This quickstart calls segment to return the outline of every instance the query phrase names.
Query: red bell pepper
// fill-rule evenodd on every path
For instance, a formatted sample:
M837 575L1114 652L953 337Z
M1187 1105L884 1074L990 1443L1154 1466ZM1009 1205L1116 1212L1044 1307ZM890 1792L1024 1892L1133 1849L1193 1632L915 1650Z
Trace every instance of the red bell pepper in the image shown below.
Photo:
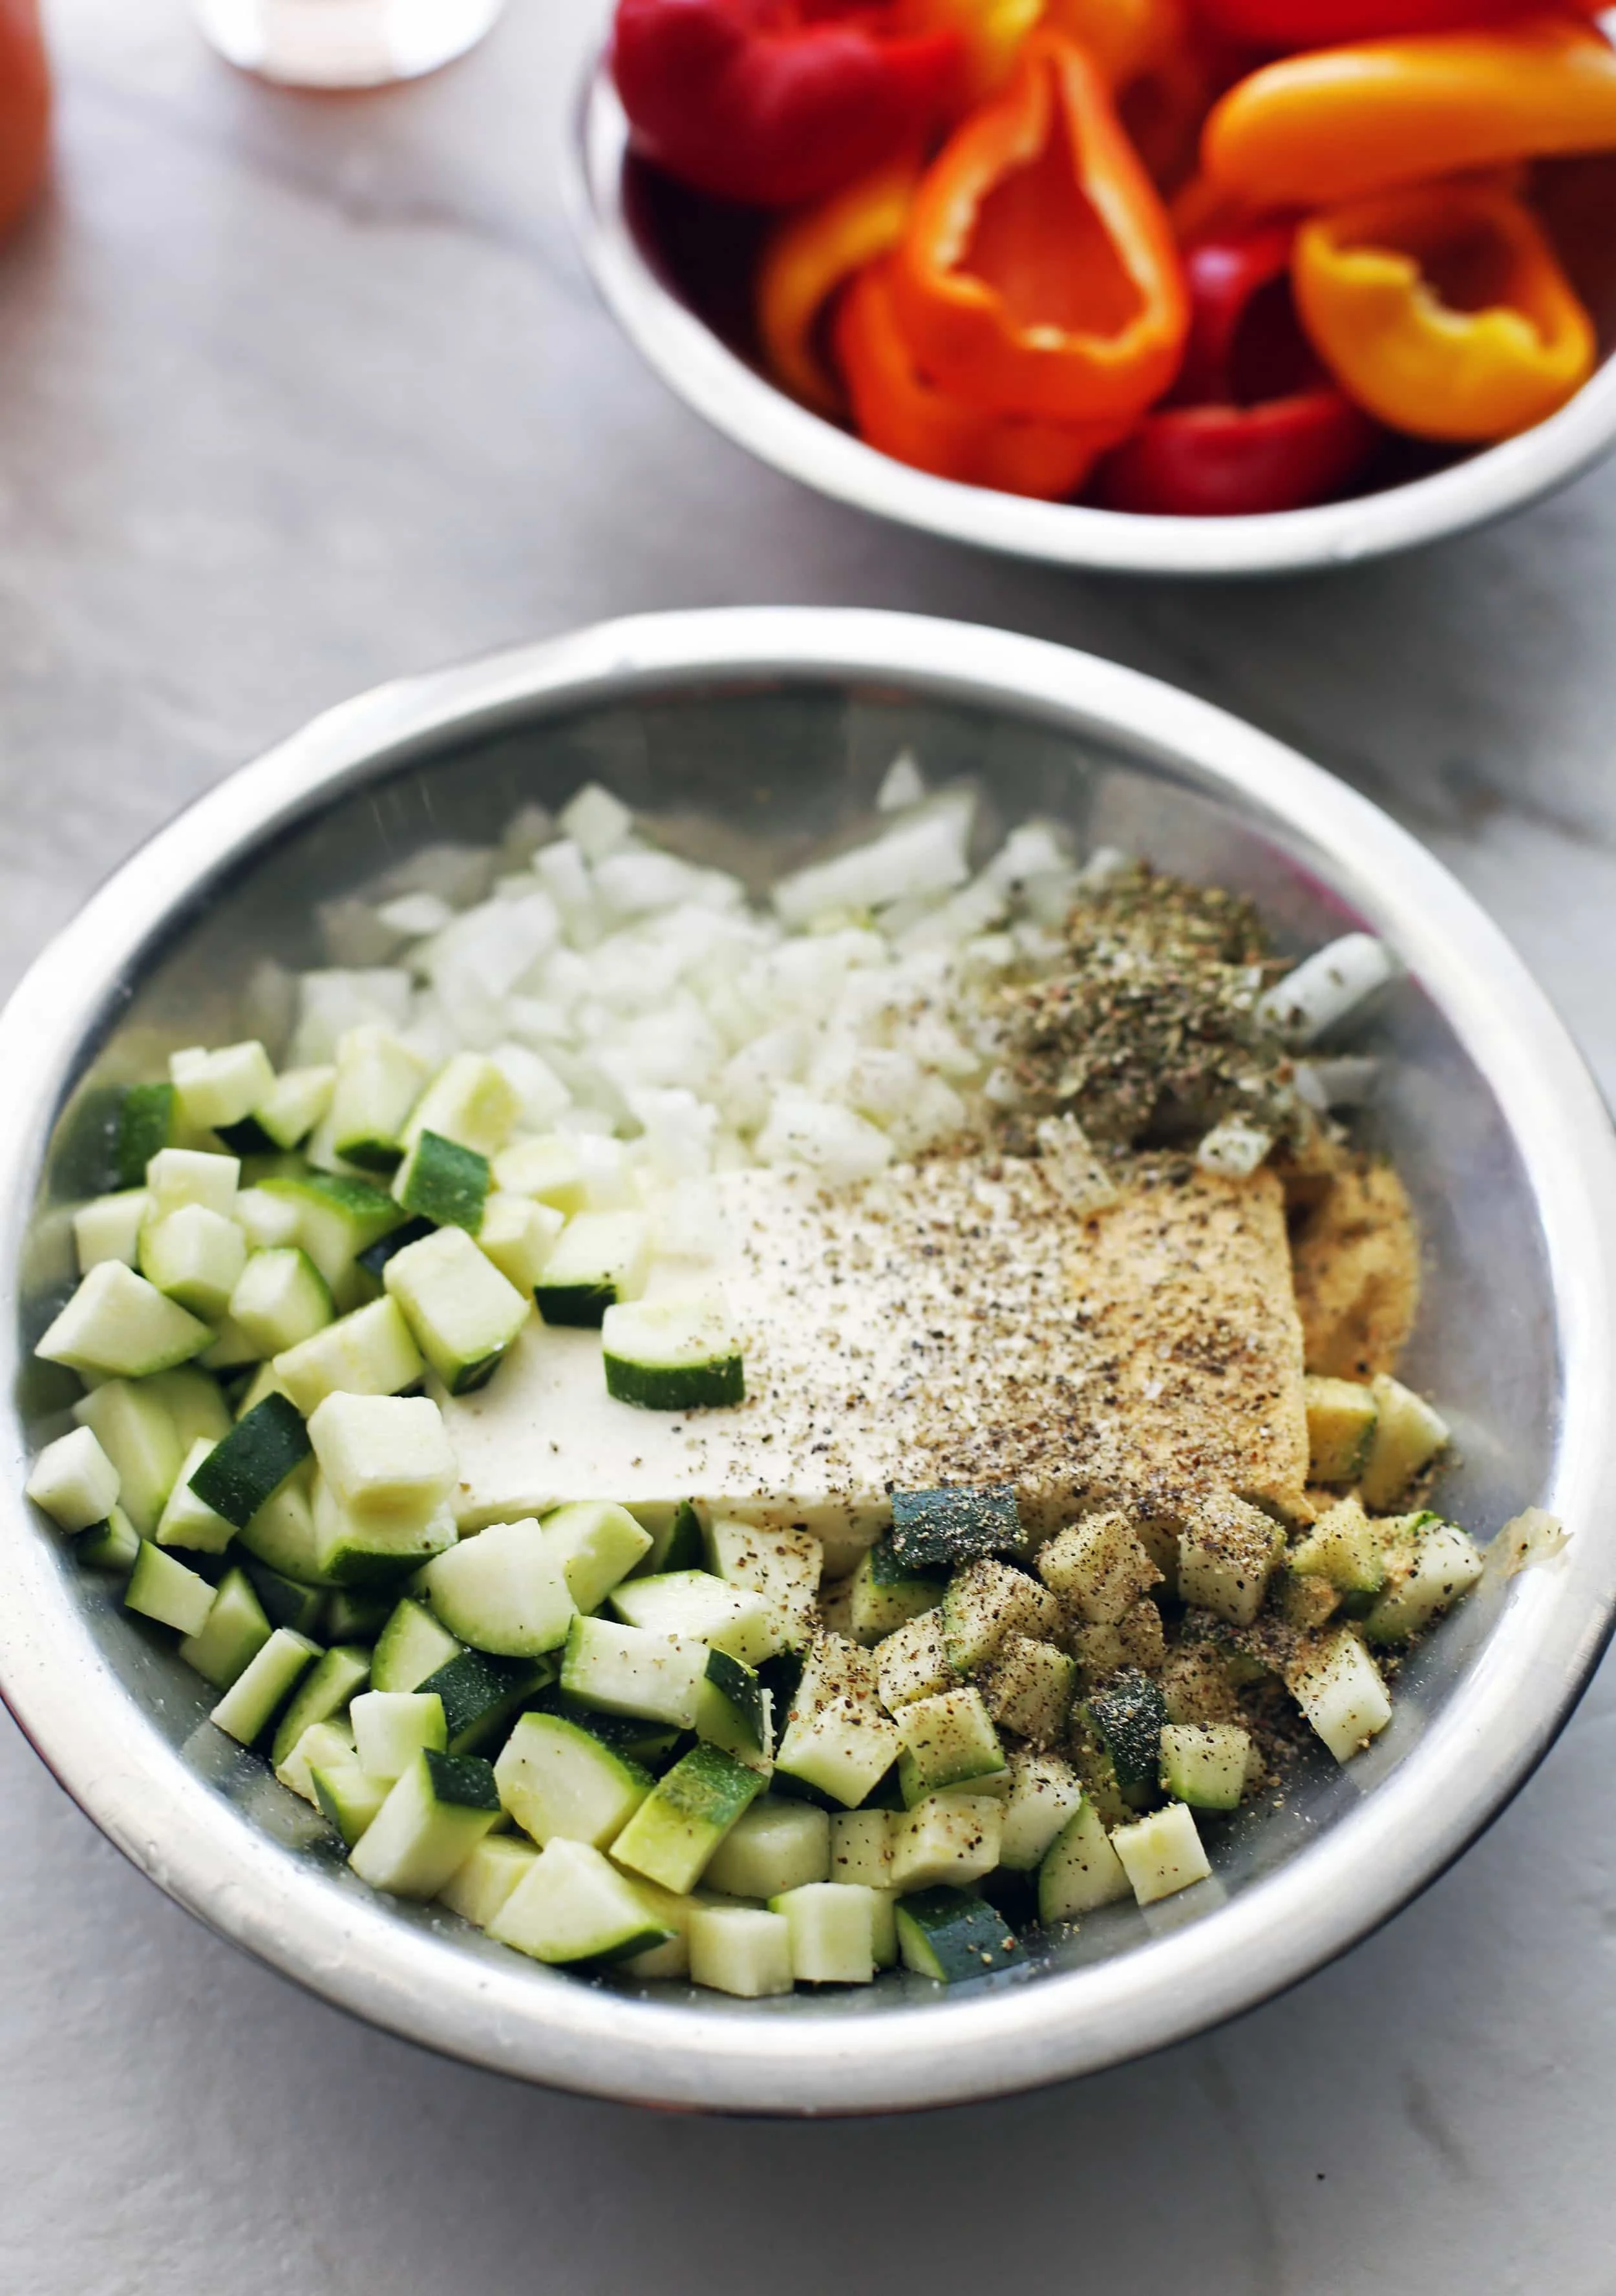
M1107 507L1153 515L1203 516L1256 514L1305 507L1333 494L1363 467L1381 434L1376 424L1333 385L1311 352L1291 306L1288 281L1293 231L1289 225L1267 225L1206 239L1185 256L1193 320L1185 357L1173 390L1100 467L1095 494Z
M682 181L719 198L775 209L819 201L873 169L936 122L964 68L962 36L948 29L905 36L883 5L840 6L828 0L617 0L612 69L636 151Z
M1273 52L1292 52L1401 35L1460 29L1493 23L1526 12L1532 0L1192 0L1193 7L1209 29L1235 42ZM1608 4L1608 0L1556 0L1571 12L1595 15Z

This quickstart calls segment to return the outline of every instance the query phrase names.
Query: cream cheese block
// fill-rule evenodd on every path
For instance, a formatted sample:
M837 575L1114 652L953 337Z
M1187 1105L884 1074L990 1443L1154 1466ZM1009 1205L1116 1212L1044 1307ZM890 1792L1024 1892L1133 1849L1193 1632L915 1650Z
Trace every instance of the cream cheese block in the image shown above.
M599 1332L529 1324L488 1388L443 1403L459 1466L462 1528L517 1518L569 1500L611 1498L650 1522L685 1496L758 1526L801 1525L841 1546L871 1542L889 1522L891 1489L1010 1482L1029 1528L1049 1529L1096 1496L1136 1491L1170 1513L1179 1496L1213 1484L1289 1508L1300 1506L1307 1461L1301 1350L1280 1186L1266 1170L1241 1182L1175 1167L1136 1166L1112 1208L1086 1215L1063 1199L1040 1161L974 1154L936 1158L833 1194L807 1176L753 1167L720 1177L719 1259L709 1268L661 1261L652 1272L653 1295L720 1286L743 1342L747 1398L738 1406L665 1414L613 1400L605 1390Z

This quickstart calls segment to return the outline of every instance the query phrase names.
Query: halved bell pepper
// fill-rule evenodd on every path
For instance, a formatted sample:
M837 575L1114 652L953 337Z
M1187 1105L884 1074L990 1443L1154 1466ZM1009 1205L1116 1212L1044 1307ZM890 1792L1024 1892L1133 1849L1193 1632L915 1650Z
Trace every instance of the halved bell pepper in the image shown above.
M1594 327L1536 219L1518 201L1497 190L1459 184L1426 186L1314 217L1300 231L1292 261L1297 310L1317 352L1347 393L1383 422L1420 438L1455 442L1497 439L1530 427L1562 406L1591 374L1597 357Z
M1095 498L1107 507L1149 514L1185 516L1252 515L1302 508L1335 494L1365 464L1381 436L1378 426L1336 388L1309 349L1292 308L1289 280L1293 229L1290 225L1263 225L1202 242L1185 258L1194 317L1184 364L1171 392L1104 462L1096 476Z
M1046 0L895 0L895 23L910 33L952 31L961 42L961 61L949 106L952 117L961 115L999 90L1010 75L1021 45L1045 13Z
M1087 423L1134 416L1172 381L1188 326L1188 305L1177 250L1162 204L1124 133L1098 70L1071 41L1040 30L1029 40L1006 91L961 125L923 178L890 271L894 313L920 371L954 398L988 412Z
M1222 98L1208 121L1202 142L1203 168L1215 183L1259 204L1317 206L1364 197L1397 184L1531 157L1616 147L1616 51L1592 28L1564 16L1536 15L1490 29L1435 34L1318 51L1275 62L1248 77Z
M682 181L720 198L766 207L788 207L825 198L924 134L939 119L961 67L962 43L955 31L901 34L888 8L839 6L828 0L617 0L611 66L636 151Z
M867 444L906 464L957 482L1050 501L1068 498L1080 487L1101 454L1118 440L1122 426L1117 423L1066 424L990 413L961 404L923 376L897 322L891 295L891 258L866 266L841 299L833 324L833 341L859 435Z
M912 150L821 203L780 223L763 252L758 275L756 301L759 334L767 360L776 377L798 398L824 412L835 412L844 400L835 378L827 369L816 337L823 312L837 291L862 267L890 250L902 234L921 171L920 154Z
M1258 49L1289 53L1357 41L1465 28L1500 21L1523 13L1523 0L1191 0L1197 14L1211 29L1230 39ZM1607 0L1559 0L1559 4L1571 12L1593 15L1601 12Z

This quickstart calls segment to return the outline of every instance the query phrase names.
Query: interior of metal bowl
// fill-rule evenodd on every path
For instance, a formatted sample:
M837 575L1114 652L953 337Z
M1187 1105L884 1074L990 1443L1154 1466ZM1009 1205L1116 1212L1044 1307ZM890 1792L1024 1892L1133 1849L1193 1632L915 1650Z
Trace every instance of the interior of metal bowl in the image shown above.
M906 747L935 782L969 775L983 788L981 839L1035 811L1178 872L1255 895L1283 943L1301 950L1359 922L1394 939L1411 970L1360 1036L1386 1062L1367 1136L1393 1154L1417 1205L1426 1244L1425 1293L1408 1376L1440 1399L1457 1438L1439 1503L1482 1536L1571 1480L1587 1505L1606 1456L1586 1385L1609 1341L1604 1292L1571 1302L1557 1221L1610 1218L1612 1152L1603 1126L1585 1139L1592 1087L1512 958L1441 871L1372 808L1235 722L1125 672L1029 642L881 616L740 614L661 618L384 694L336 714L206 801L121 873L59 947L71 972L27 983L5 1027L33 1023L7 1144L21 1193L16 1430L0 1526L17 1590L0 1625L0 1685L57 1774L140 1865L195 1911L332 1997L439 2046L537 2078L633 2098L781 2111L865 2110L989 2093L1112 2062L1258 1999L1363 1933L1457 1852L1546 1745L1604 1639L1612 1587L1603 1554L1569 1611L1551 1571L1490 1580L1404 1667L1392 1727L1346 1771L1320 1753L1284 1802L1216 1828L1214 1879L1148 1912L1115 1906L1035 1946L1029 1968L948 1995L899 1972L873 1987L741 2005L677 1985L578 1980L522 1962L444 1911L377 1898L349 1875L324 1823L207 1721L210 1696L160 1633L127 1614L21 1504L21 1453L59 1431L70 1381L28 1360L26 1348L70 1283L76 1112L98 1085L158 1075L176 1046L285 1028L291 973L323 960L316 905L364 889L428 843L493 841L519 807L562 803L583 780L604 782L681 851L740 870L760 893L781 865L867 825L882 771ZM1549 1091L1545 1148L1522 1135L1522 1105ZM1497 1735L1485 1758L1461 1767L1481 1717ZM1608 1233L1582 1259L1602 1283ZM1527 1072L1533 1022L1546 1069Z

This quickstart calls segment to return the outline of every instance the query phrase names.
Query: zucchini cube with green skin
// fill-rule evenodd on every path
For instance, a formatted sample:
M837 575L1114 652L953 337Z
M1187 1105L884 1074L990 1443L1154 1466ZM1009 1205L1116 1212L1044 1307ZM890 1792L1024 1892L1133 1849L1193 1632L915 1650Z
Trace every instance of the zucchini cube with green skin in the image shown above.
M494 1157L494 1177L497 1188L536 1200L570 1218L588 1209L590 1194L588 1173L581 1144L574 1137L550 1133L517 1141Z
M1074 1628L1070 1637L1072 1652L1090 1685L1096 1685L1125 1668L1135 1667L1147 1672L1159 1672L1167 1654L1161 1614L1154 1601L1142 1597L1118 1623L1081 1625Z
M1027 1574L993 1559L982 1559L964 1566L951 1578L941 1607L943 1642L951 1663L960 1673L972 1674L990 1662L1011 1636L1017 1636L1048 1639L1060 1633L1062 1623L1059 1604L1047 1590Z
M424 1751L417 1754L391 1789L375 1817L349 1854L352 1869L373 1888L422 1900L437 1896L480 1840L499 1823L502 1813L491 1766L480 1758Z
M1259 1508L1228 1493L1218 1493L1199 1503L1191 1512L1179 1536L1178 1583L1182 1600L1235 1626L1251 1626L1259 1611L1273 1568L1284 1542L1279 1526Z
M353 1734L341 1722L328 1720L308 1725L287 1751L277 1759L272 1752L270 1759L278 1783L317 1808L318 1797L313 1780L313 1771L349 1764L355 1759Z
M1308 1480L1318 1485L1356 1483L1368 1463L1378 1416L1378 1406L1371 1387L1343 1379L1309 1374L1302 1382L1309 1453Z
M486 1157L431 1130L422 1130L406 1152L392 1183L393 1198L406 1212L440 1226L455 1226L475 1236L479 1234L490 1189L490 1168Z
M1301 1577L1321 1578L1341 1594L1374 1595L1385 1577L1382 1528L1371 1521L1358 1498L1349 1496L1337 1502L1318 1517L1308 1537L1288 1553L1286 1562L1290 1571Z
M762 1595L731 1586L702 1569L629 1579L619 1584L610 1597L611 1608L623 1621L651 1632L697 1638L748 1665L756 1666L780 1649L783 1627L777 1612Z
M896 1820L892 1840L891 1886L902 1893L946 1883L963 1887L980 1879L998 1864L1005 1805L992 1796L960 1792L933 1795Z
M463 1052L453 1055L426 1087L410 1114L403 1133L406 1148L413 1148L428 1131L477 1154L485 1162L499 1153L508 1144L521 1112L520 1098L506 1075L495 1061L480 1054Z
M230 1431L233 1420L216 1380L193 1365L158 1373L141 1384L168 1411L178 1437L182 1454L198 1440L220 1441Z
M169 1298L207 1321L217 1323L225 1314L246 1264L247 1241L240 1226L229 1216L190 1204L145 1223L139 1243L139 1271Z
M703 1567L706 1557L705 1534L701 1515L694 1505L686 1499L670 1506L660 1504L639 1505L629 1510L652 1538L650 1552L636 1568L634 1575L645 1576Z
M240 1545L253 1560L288 1580L310 1588L319 1580L318 1545L311 1504L311 1478L301 1472L290 1478L238 1534Z
M1341 1628L1307 1640L1286 1675L1287 1685L1311 1726L1339 1762L1345 1763L1391 1720L1391 1702L1376 1664L1362 1641L1348 1628Z
M528 1660L500 1659L478 1651L464 1651L427 1677L419 1688L439 1697L445 1712L448 1752L455 1754L482 1751L503 1736L507 1726L535 1695L546 1689L554 1679L554 1660L548 1657Z
M716 1649L710 1652L698 1702L695 1727L698 1737L751 1766L768 1769L773 1755L772 1695L755 1670Z
M389 1260L382 1275L387 1291L398 1303L423 1356L453 1394L471 1392L489 1379L526 1319L530 1303L493 1266L463 1229L450 1226L406 1248Z
M615 1841L653 1789L652 1775L579 1726L558 1714L529 1712L520 1717L494 1767L502 1804L519 1825L542 1847L556 1837L584 1841L602 1849Z
M1237 1809L1243 1795L1251 1751L1251 1734L1239 1726L1226 1724L1166 1726L1161 1736L1161 1784L1166 1794L1194 1808L1224 1811Z
M760 1595L774 1606L782 1622L782 1647L792 1651L807 1650L818 1627L817 1595L824 1565L821 1540L805 1529L762 1529L742 1521L722 1518L713 1521L706 1535L705 1551L710 1568L728 1583Z
M602 1618L575 1618L570 1628L562 1663L561 1687L569 1698L607 1713L639 1718L684 1729L693 1728L709 1653L701 1642L670 1636Z
M1482 1574L1483 1556L1466 1533L1452 1525L1438 1521L1421 1529L1414 1539L1390 1551L1384 1587L1363 1621L1363 1632L1369 1644L1397 1644L1411 1638L1472 1588Z
M1158 1789L1161 1732L1166 1721L1165 1702L1158 1683L1136 1669L1127 1669L1088 1697L1081 1712L1109 1759L1118 1789L1124 1800L1135 1808L1154 1798Z
M273 1358L275 1382L298 1409L308 1416L332 1394L391 1395L417 1383L423 1375L424 1362L396 1300L388 1296L358 1308Z
M197 1496L238 1529L243 1529L310 1454L311 1445L306 1424L295 1406L283 1395L268 1395L230 1431L195 1471L191 1485Z
M446 1502L423 1517L417 1509L402 1509L388 1513L361 1513L342 1503L322 1476L316 1475L312 1491L315 1564L312 1575L329 1586L381 1586L424 1565L455 1546L457 1535L453 1507Z
M558 1837L547 1844L488 1927L488 1936L546 1964L567 1966L606 1966L652 1949L676 1934L676 1925L643 1890L590 1845Z
M650 1257L650 1226L644 1213L625 1210L575 1213L557 1240L534 1295L541 1316L547 1324L587 1327L601 1327L609 1307L638 1300L644 1288Z
M1070 1921L1103 1905L1129 1898L1133 1887L1095 1805L1085 1796L1056 1835L1038 1867L1037 1893L1039 1922L1046 1926Z
M187 1206L199 1205L224 1216L232 1212L239 1185L240 1160L235 1156L166 1146L152 1156L144 1174L151 1201L151 1215L154 1219Z
M941 1693L956 1686L958 1679L944 1644L940 1611L934 1610L915 1618L886 1636L876 1651L881 1702L895 1715L901 1706Z
M161 1392L152 1381L109 1380L78 1402L73 1408L74 1419L91 1431L116 1470L119 1480L119 1502L141 1537L153 1535L185 1454L174 1418Z
M1210 1877L1211 1870L1190 1808L1184 1801L1172 1801L1112 1833L1112 1846L1126 1874L1137 1904L1148 1906Z
M332 1094L324 1129L336 1155L363 1169L390 1173L402 1154L404 1125L427 1083L428 1064L385 1027L368 1022L347 1030L339 1040Z
M188 1361L212 1344L209 1326L120 1261L107 1260L94 1267L37 1343L34 1351L40 1357L85 1374L137 1379Z
M869 1984L874 1978L875 1893L861 1886L815 1882L782 1892L770 1900L769 1911L784 1918L788 1928L792 1972L797 1982Z
M371 1680L373 1688L391 1691L414 1690L439 1669L462 1654L462 1644L420 1603L406 1595L398 1602L378 1636L372 1658Z
M81 1275L103 1260L118 1260L133 1268L137 1263L139 1234L149 1214L150 1198L144 1186L99 1196L75 1213L73 1222L77 1263Z
M271 1193L264 1185L257 1185L239 1190L231 1208L231 1215L244 1232L251 1252L295 1248L299 1222L296 1207L284 1197Z
M327 1638L316 1631L325 1620L330 1596L324 1588L296 1579L266 1563L258 1556L249 1555L242 1567L272 1626L289 1626L320 1641Z
M174 1142L179 1128L177 1095L171 1082L132 1086L124 1093L118 1119L115 1158L119 1184L126 1189L144 1185L150 1162Z
M914 1620L939 1608L948 1584L942 1575L906 1573L895 1559L890 1540L883 1539L860 1558L851 1577L850 1622L853 1637L865 1646L874 1646Z
M899 1740L898 1778L906 1807L912 1808L935 1792L998 1774L1005 1768L1005 1751L980 1690L972 1685L906 1704L894 1719Z
M999 1864L1011 1871L1034 1872L1083 1800L1081 1784L1071 1765L1057 1754L1020 1749L1010 1755L1011 1791L1005 1806Z
M324 1767L310 1765L309 1777L317 1806L339 1833L346 1849L351 1850L375 1818L396 1782L372 1778L359 1767L356 1759Z
M1338 1591L1323 1578L1297 1573L1289 1567L1279 1577L1277 1583L1277 1604L1279 1615L1286 1624L1308 1633L1318 1630L1341 1608L1343 1598Z
M253 1040L209 1050L201 1046L178 1050L169 1056L169 1074L177 1095L179 1121L185 1127L199 1131L217 1131L249 1118L275 1085L275 1070L262 1043Z
M763 1788L759 1773L713 1746L700 1744L666 1773L611 1845L615 1861L674 1891L685 1892L694 1886L721 1841Z
M893 1837L897 1818L893 1811L872 1808L834 1812L830 1816L831 1867L827 1878L839 1882L857 1882L885 1891L890 1888Z
M292 1245L251 1252L228 1301L230 1319L261 1357L273 1357L291 1349L332 1323L336 1315L330 1288L306 1252Z
M447 1733L442 1701L435 1693L372 1691L355 1696L349 1710L356 1755L361 1767L372 1775L391 1781L400 1777L422 1751L447 1751Z
M746 1398L741 1341L720 1300L704 1298L691 1300L619 1300L606 1307L601 1320L604 1377L608 1395L640 1408L679 1412L737 1405ZM554 1254L536 1297L552 1279Z
M594 1611L652 1550L652 1538L627 1510L612 1503L584 1501L563 1505L541 1518L545 1537L562 1570L571 1599L579 1612Z
M463 1644L505 1657L535 1658L565 1644L576 1611L561 1563L537 1519L527 1518L513 1523L492 1525L452 1546L426 1566L423 1586L434 1612L442 1624Z
M494 1833L485 1837L439 1891L439 1901L478 1929L486 1929L513 1893L535 1862L538 1853L531 1844L509 1834Z
M211 1710L213 1723L249 1748L258 1743L312 1663L323 1654L318 1644L301 1634L284 1628L275 1629Z
M294 1242L306 1252L332 1292L340 1307L352 1305L353 1267L359 1254L398 1226L405 1217L389 1193L351 1175L314 1171L273 1177L260 1183L263 1194L288 1208L295 1221L293 1234L283 1241Z
M742 1813L715 1852L702 1876L708 1888L736 1897L770 1899L805 1884L828 1882L831 1877L833 1819L816 1805L767 1796Z
M1016 1550L1021 1543L1022 1532L1013 1492L1008 1485L947 1488L892 1494L891 1549L896 1563L915 1575L953 1570L976 1560Z
M667 1766L666 1759L677 1751L681 1733L671 1726L629 1716L611 1714L573 1702L558 1685L542 1699L542 1710L554 1712L593 1735L612 1750L654 1772Z
M565 1224L563 1216L550 1207L529 1198L496 1190L488 1196L477 1235L478 1246L517 1291L532 1295L542 1277L555 1241Z
M330 1647L304 1678L277 1726L271 1750L271 1763L278 1768L308 1729L329 1721L347 1711L358 1694L365 1692L370 1677L371 1653L352 1644Z
M904 1965L913 1972L943 1983L961 1982L1023 1963L1026 1956L1014 1932L990 1904L957 1889L939 1887L916 1892L900 1900L896 1908L897 1938Z
M1449 1430L1438 1413L1420 1397L1389 1375L1377 1375L1371 1384L1377 1414L1374 1436L1361 1477L1361 1494L1366 1506L1383 1510L1393 1506L1415 1475L1425 1468L1449 1440Z
M215 1599L215 1590L205 1578L153 1544L143 1542L123 1598L125 1607L188 1636L196 1636L205 1625Z
M156 1542L162 1546L176 1546L199 1552L221 1553L229 1546L236 1527L211 1507L190 1487L190 1480L217 1447L203 1439L193 1444L185 1459L156 1528Z
M878 1784L898 1757L902 1744L897 1726L885 1715L873 1690L852 1689L809 1705L800 1687L797 1703L775 1755L776 1772L814 1789L843 1808L857 1807Z
M1037 1744L1048 1745L1062 1734L1075 1694L1077 1661L1046 1642L1013 1635L979 1680L987 1710L997 1724Z
M106 1520L119 1499L119 1479L116 1468L90 1427L81 1425L45 1446L37 1456L26 1484L26 1495L45 1511L62 1530L74 1534Z
M342 1504L360 1517L409 1514L424 1520L448 1499L455 1483L455 1464L442 1416L435 1404L423 1398L334 1394L325 1398L308 1419L308 1432L322 1476Z
M253 1119L276 1149L286 1152L296 1148L327 1114L334 1090L335 1065L324 1064L285 1071L277 1077L252 1110Z
M689 1973L694 1983L742 1998L762 1998L790 1993L794 1986L791 1926L787 1916L759 1908L701 1906L693 1911L689 1921Z
M1059 1531L1038 1554L1037 1567L1044 1584L1085 1623L1116 1625L1163 1576L1144 1547L1126 1512L1114 1508L1086 1517Z
M105 1521L89 1528L75 1540L75 1555L86 1567L127 1571L133 1568L142 1541L121 1506L114 1506Z

